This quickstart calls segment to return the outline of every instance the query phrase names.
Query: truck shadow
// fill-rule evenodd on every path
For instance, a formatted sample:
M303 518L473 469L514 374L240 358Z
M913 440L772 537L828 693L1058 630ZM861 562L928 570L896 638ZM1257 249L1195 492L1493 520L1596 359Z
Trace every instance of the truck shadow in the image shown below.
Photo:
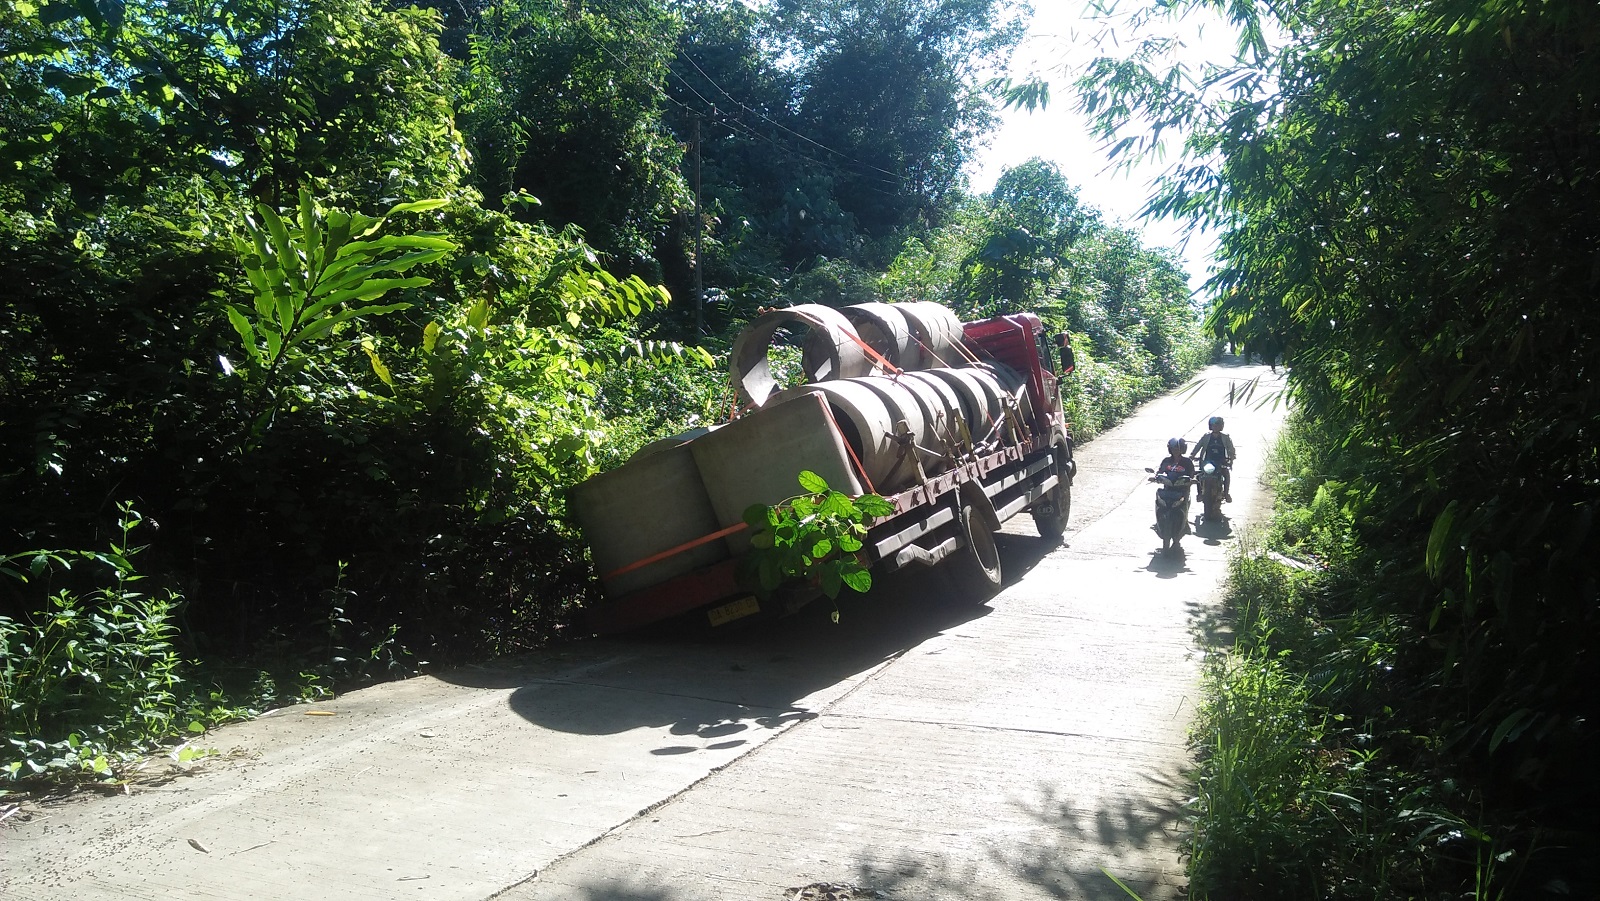
M844 593L835 603L822 598L787 618L752 623L728 632L711 632L688 619L623 636L575 640L523 658L438 674L452 684L510 690L509 707L529 723L562 732L593 735L614 734L641 727L664 727L686 740L651 752L670 755L731 748L747 742L752 728L774 729L814 715L813 707L827 702L807 699L861 674L951 628L992 612L986 603L953 596L943 568L914 568L880 577L867 594ZM1000 534L997 540L1008 585L1024 576L1056 546L1037 538Z

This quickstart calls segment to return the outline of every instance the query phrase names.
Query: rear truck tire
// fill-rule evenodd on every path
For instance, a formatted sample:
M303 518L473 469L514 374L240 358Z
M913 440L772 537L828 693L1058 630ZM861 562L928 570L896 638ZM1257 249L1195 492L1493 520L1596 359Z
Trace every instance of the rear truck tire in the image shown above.
M965 546L949 558L947 571L958 600L963 603L982 604L1000 591L1002 581L1001 565L994 532L990 527L986 518L970 500L961 499L957 523Z
M1052 450L1053 466L1058 482L1043 498L1049 510L1033 509L1032 513L1036 528L1041 537L1057 544L1063 538L1070 515L1071 501L1071 461L1064 446L1058 445Z

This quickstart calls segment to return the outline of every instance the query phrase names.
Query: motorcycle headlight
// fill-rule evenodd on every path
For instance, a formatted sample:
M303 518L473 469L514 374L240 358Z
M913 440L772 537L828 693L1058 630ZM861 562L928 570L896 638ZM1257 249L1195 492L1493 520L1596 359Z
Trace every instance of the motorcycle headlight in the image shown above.
M1210 463L1205 463L1203 469L1206 474L1213 474L1216 470L1215 464Z

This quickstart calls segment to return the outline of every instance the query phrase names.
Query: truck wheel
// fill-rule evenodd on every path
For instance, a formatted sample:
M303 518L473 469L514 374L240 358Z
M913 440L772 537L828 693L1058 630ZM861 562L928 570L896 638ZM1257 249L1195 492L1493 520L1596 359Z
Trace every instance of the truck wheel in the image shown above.
M1044 499L1046 504L1052 509L1048 512L1037 510L1031 511L1037 530L1042 538L1058 543L1064 534L1070 513L1071 501L1071 484L1069 480L1071 463L1064 445L1058 445L1053 448L1054 468L1058 480L1057 485L1048 492Z
M1071 485L1065 482L1058 482L1057 486L1051 489L1045 497L1052 508L1051 512L1033 511L1033 518L1039 535L1046 540L1059 543L1065 532L1071 505Z
M981 604L999 592L1002 581L1001 565L994 534L970 502L963 501L960 508L959 522L965 547L949 561L950 576L954 589L962 601Z

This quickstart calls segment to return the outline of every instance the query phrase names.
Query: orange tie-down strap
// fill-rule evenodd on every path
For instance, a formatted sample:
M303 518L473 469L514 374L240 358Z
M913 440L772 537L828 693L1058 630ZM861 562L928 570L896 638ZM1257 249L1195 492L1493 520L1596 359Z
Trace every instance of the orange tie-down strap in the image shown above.
M844 334L849 338L871 359L887 371L897 375L904 371L888 360L868 344L852 329ZM796 318L802 319L816 328L824 328L826 324L816 317L802 312L796 314Z
M647 566L699 546L725 537L748 528L747 523L739 523L649 556L601 575L601 580L609 580Z

